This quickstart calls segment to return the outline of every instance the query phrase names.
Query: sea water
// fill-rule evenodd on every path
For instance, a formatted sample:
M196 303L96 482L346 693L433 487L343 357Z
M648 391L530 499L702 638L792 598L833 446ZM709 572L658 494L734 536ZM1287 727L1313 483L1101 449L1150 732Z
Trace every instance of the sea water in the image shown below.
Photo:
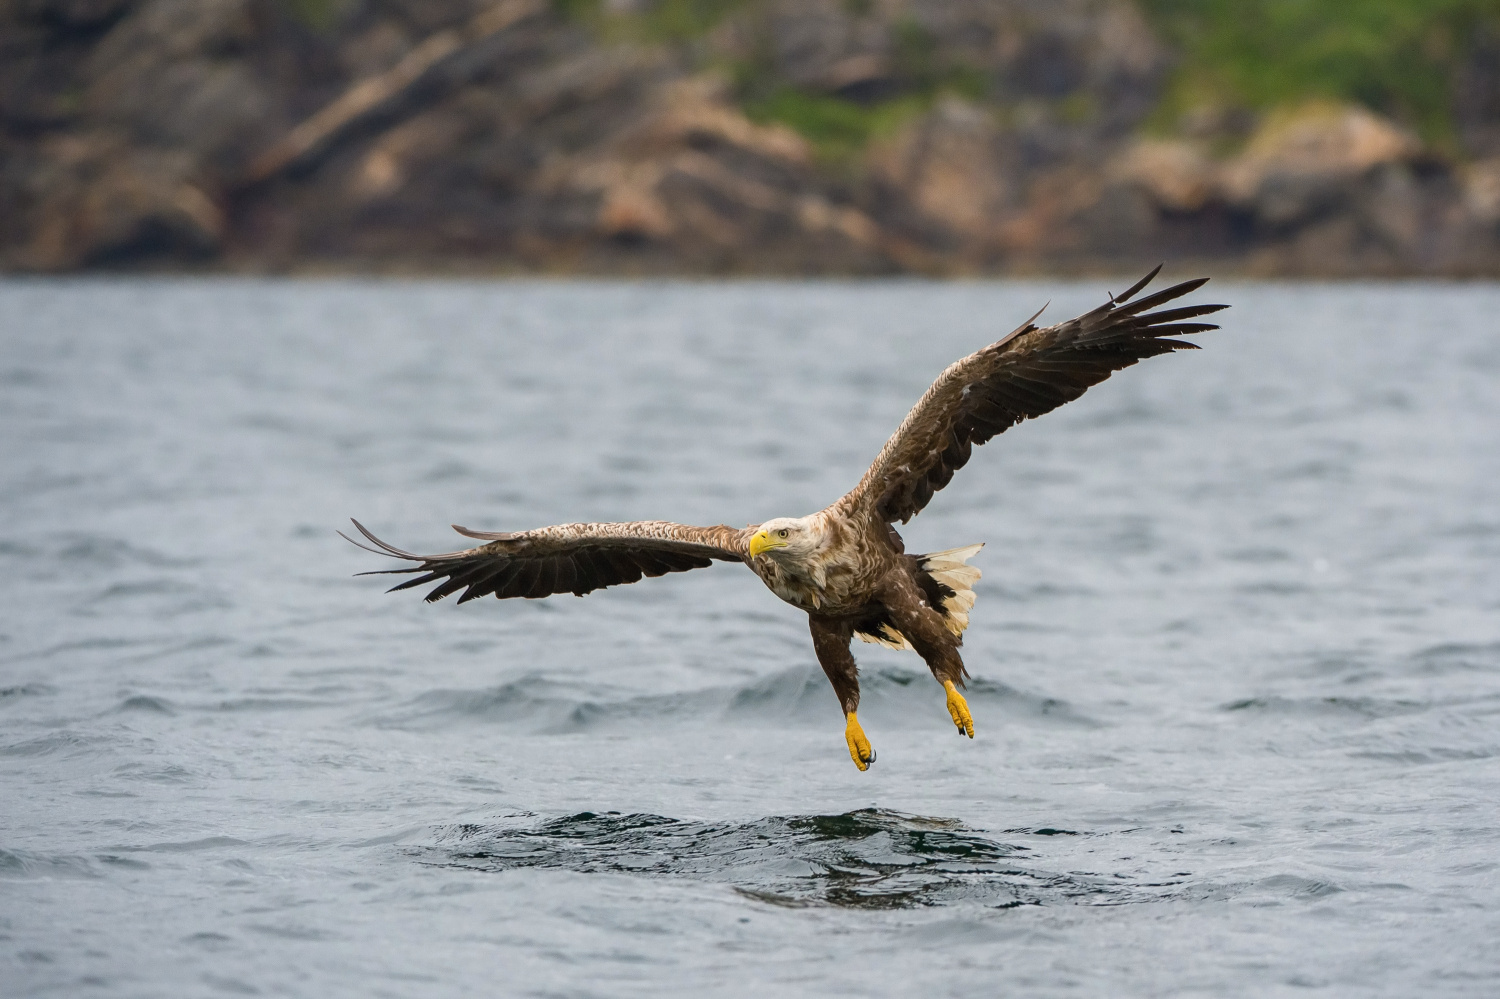
M0 281L0 992L7 996L629 996L1496 995L1500 980L1500 287L1478 284L1211 284L1191 300L1232 303L1200 350L1151 359L984 446L904 532L908 552L987 542L965 645L976 739L956 736L938 686L915 655L856 644L875 767L856 771L801 615L732 563L572 598L430 604L355 573L394 566L337 538L351 515L397 546L428 553L467 546L447 525L506 531L571 521L650 519L740 525L818 510L848 489L943 366L1007 332L1050 299L1044 322L1091 308L1128 283L608 283L116 279Z

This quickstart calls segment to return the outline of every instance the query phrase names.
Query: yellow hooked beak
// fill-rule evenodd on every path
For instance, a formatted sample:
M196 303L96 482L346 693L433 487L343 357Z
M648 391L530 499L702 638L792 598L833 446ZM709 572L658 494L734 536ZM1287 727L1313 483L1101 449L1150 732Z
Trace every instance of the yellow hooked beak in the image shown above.
M752 559L766 551L772 549L787 547L787 541L773 536L765 530L760 530L749 541L749 553Z

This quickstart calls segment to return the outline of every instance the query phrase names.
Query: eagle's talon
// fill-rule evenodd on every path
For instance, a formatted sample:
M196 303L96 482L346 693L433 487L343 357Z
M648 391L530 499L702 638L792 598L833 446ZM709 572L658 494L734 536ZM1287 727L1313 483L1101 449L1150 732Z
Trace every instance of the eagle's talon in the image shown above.
M945 680L943 684L947 694L947 707L954 724L961 735L967 735L971 740L974 736L974 730L973 721L965 699L959 694L953 681Z
M850 712L846 717L846 742L850 752L851 758L859 770L864 771L875 762L875 753L863 731L854 712Z

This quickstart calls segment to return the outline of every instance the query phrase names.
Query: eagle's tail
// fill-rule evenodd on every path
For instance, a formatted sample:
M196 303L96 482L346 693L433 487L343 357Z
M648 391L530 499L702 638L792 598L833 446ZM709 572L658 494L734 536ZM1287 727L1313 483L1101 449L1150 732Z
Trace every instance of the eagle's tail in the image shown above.
M935 603L943 615L946 626L956 636L961 636L969 622L969 613L976 600L972 587L981 577L980 569L966 563L984 547L984 542L959 548L916 557L919 567L938 584L939 599ZM856 636L864 641L899 650L912 648L910 642L890 622L884 622L873 632L855 631Z
M982 576L978 568L966 563L984 547L983 542L924 556L921 563L923 568L944 587L953 591L952 597L945 594L941 604L947 626L954 635L961 635L968 626L968 615L976 600L972 587Z

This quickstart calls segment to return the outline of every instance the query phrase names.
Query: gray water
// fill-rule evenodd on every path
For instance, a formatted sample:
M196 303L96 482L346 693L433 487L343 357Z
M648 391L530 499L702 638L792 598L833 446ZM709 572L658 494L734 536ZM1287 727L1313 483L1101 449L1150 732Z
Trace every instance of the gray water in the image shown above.
M988 541L966 650L977 738L956 738L939 689L915 656L861 645L865 725L880 759L858 773L800 617L741 566L725 565L576 597L431 605L353 573L389 566L334 536L352 514L397 545L431 552L464 546L446 524L508 530L568 521L655 518L736 525L817 510L850 487L934 374L1050 301L1054 321L1091 306L1124 283L614 284L131 280L0 282L0 993L9 996L1281 995L1496 995L1500 980L1500 287L1481 285L1212 284L1197 298L1234 304L1201 351L1154 359L988 444L905 532L911 552Z

